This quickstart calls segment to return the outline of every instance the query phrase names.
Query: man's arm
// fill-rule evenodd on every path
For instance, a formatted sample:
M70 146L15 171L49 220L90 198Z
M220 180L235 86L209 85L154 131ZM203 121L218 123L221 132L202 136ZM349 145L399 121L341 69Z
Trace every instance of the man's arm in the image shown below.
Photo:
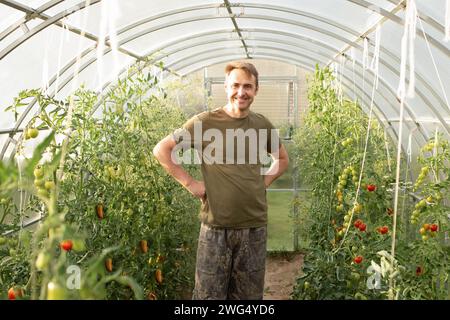
M266 188L270 186L270 184L274 181L285 172L288 167L289 161L288 153L287 152L283 144L281 146L277 152L271 153L272 158L273 160L272 164L266 173L264 177L264 180Z
M191 193L196 197L200 199L205 202L206 196L205 186L203 181L197 181L184 170L181 165L177 164L172 161L172 152L176 145L176 143L171 135L169 135L162 140L153 148L153 153L156 158L165 170L169 174Z

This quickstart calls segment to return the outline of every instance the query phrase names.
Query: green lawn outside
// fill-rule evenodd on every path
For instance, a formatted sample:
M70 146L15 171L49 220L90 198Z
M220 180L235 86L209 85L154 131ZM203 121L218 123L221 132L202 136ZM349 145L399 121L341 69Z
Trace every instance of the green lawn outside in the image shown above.
M292 220L290 217L290 207L293 195L293 192L283 192L267 191L268 211L268 243L267 247L268 251L293 251L293 225Z

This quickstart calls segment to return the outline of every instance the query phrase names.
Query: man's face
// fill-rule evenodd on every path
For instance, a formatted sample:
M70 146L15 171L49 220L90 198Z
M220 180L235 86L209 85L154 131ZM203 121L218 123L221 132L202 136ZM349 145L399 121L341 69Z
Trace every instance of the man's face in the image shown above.
M225 88L227 95L228 101L231 105L240 110L243 111L248 109L252 103L257 93L258 89L256 86L256 78L252 75L248 75L244 70L238 69L233 69L227 77L226 79Z

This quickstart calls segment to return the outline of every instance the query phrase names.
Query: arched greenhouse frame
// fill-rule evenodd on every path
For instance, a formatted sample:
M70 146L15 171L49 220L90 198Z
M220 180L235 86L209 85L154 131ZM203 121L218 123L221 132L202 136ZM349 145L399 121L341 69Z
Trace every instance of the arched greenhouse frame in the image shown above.
M265 299L319 300L326 299L449 299L450 249L449 245L450 211L450 0L284 0L280 1L250 0L239 2L208 0L180 1L56 0L0 0L0 299L190 299L194 281L200 203L164 171L151 152L155 144L197 114L222 107L227 103L224 68L228 62L244 60L253 63L259 71L259 91L251 110L267 117L277 128L291 160L287 172L267 189L268 215L268 237ZM293 274L274 272L271 277L291 277L284 288L273 287L268 274L286 263ZM202 179L198 164L183 166L193 176ZM68 267L82 275L68 283Z

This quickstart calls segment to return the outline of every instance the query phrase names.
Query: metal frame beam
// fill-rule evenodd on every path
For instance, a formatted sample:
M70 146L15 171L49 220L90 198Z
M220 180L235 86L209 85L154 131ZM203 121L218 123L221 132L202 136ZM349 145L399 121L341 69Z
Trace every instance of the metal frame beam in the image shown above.
M245 51L247 58L251 58L250 57L246 43L243 37L242 36L240 29L235 18L235 14L232 11L230 4L228 0L224 0L224 5L226 8L230 18L234 26L235 30L235 31L238 35Z
M0 34L0 40L4 38L19 27L28 21L34 18L39 18L45 21L40 24L17 39L11 43L4 49L0 53L0 60L6 56L21 44L33 36L51 25L55 25L59 27L64 28L76 34L98 43L100 38L90 33L62 22L60 20L65 17L84 8L88 5L93 5L103 0L93 0L88 4L84 1L52 17L43 13L46 10L62 1L52 1L49 3L36 10L11 0L0 0L0 3L12 6L14 2L14 7L26 13L27 16L19 20ZM130 56L136 59L143 59L138 54L134 53L129 50L119 47L117 51ZM111 44L105 40L105 45L111 48Z

